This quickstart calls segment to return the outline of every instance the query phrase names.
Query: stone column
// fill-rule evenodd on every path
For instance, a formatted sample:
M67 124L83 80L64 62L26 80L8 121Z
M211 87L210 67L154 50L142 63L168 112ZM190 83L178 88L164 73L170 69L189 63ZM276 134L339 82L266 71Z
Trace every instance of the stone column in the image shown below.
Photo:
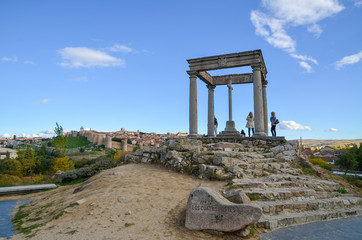
M216 86L212 85L207 85L208 91L208 137L213 137L214 135L215 128L214 123L214 116L215 118L214 111L214 90Z
M253 80L254 106L255 132L254 136L258 137L259 136L266 136L265 132L264 131L264 113L263 100L263 96L261 70L261 66L259 65L254 65L252 66L253 70Z
M232 90L233 90L232 86L232 82L230 80L229 83L227 85L228 89L229 105L229 121L232 121Z
M190 74L190 90L189 109L189 137L196 137L198 133L197 118L197 79L196 75L192 74Z
M232 119L232 90L233 90L231 81L227 84L229 96L229 121L226 122L226 129L217 136L224 137L239 137L240 135L240 133L236 130L235 126L235 122Z
M266 87L268 83L267 81L263 81L262 83L263 91L263 103L264 119L264 131L266 135L267 137L268 135L268 117L267 100Z

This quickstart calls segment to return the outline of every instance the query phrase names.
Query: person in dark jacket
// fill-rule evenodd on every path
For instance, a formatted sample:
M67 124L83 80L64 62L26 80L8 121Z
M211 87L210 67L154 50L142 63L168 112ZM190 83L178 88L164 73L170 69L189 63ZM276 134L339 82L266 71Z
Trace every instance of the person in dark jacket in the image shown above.
M270 123L271 121L271 130L272 136L276 136L276 126L278 122L276 121L278 121L275 115L275 112L271 112Z
M217 132L218 122L216 117L214 117L214 124L215 138L217 136Z

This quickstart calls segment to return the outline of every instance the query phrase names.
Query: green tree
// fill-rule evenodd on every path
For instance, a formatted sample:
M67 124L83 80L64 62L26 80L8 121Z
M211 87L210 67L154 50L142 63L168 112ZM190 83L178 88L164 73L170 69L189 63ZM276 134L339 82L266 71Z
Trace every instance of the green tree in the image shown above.
M354 170L358 165L357 159L353 149L348 149L346 153L339 156L335 163L345 170L345 174L346 173L350 170Z
M53 142L57 150L63 155L65 154L66 145L67 141L66 137L64 136L63 127L57 123L56 122L55 132L56 136L53 138Z
M1 173L6 174L15 175L20 177L21 175L22 177L22 165L19 160L13 159L6 159L0 161L0 167Z
M56 158L55 163L53 167L53 171L55 172L59 170L64 171L65 173L65 171L74 169L74 163L70 160L68 156L61 158Z
M19 151L18 154L17 160L19 160L22 165L22 171L24 176L30 175L33 174L37 164L36 163L36 153L30 148L29 148L24 151Z

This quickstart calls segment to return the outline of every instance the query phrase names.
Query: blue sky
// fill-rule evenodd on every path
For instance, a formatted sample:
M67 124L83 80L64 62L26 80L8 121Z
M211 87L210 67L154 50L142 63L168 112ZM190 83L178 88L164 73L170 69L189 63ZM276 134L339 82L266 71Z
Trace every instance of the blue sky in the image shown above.
M156 1L112 1L80 0L76 1L2 0L0 4L0 67L1 99L0 136L45 136L53 130L57 121L66 129L77 130L82 126L100 131L116 131L123 128L148 132L188 132L189 81L187 59L261 49L268 69L267 81L268 111L275 111L280 123L276 133L290 139L351 139L362 138L362 112L361 108L362 68L362 0L281 0L243 1L239 0L215 1L210 0ZM234 85L233 98L233 116L237 129L245 128L247 114L253 110L252 85ZM215 90L215 114L219 121L219 130L223 130L228 116L227 86L218 86ZM207 87L198 79L198 117L199 133L207 133ZM238 69L211 72L215 74L252 72L250 66Z

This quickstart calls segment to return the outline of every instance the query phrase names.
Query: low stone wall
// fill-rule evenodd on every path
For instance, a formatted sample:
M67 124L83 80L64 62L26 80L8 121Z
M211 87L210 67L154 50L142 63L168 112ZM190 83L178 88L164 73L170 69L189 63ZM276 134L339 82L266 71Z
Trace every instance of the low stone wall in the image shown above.
M134 154L126 155L124 162L151 163L155 163L164 165L170 167L176 171L192 173L201 177L223 179L242 178L247 175L264 174L266 173L256 168L264 169L269 167L278 170L284 168L289 167L289 163L294 161L297 157L299 148L299 143L297 140L293 141L287 141L283 138L247 138L231 139L211 138L187 139L169 139L162 148L148 148L136 150ZM248 164L253 161L253 169L247 169ZM260 164L254 162L260 160ZM243 165L246 167L239 167Z

